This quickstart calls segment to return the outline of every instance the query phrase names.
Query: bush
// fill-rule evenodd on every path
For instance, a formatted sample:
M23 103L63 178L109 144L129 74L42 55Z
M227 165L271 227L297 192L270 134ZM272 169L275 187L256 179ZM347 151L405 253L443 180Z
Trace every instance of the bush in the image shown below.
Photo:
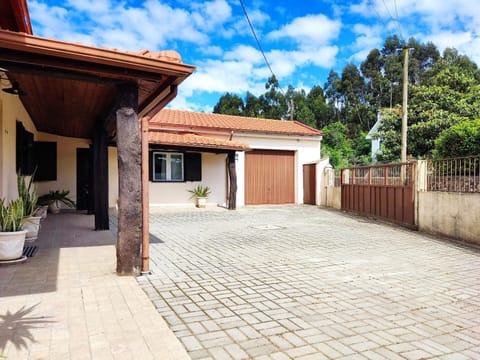
M464 121L450 127L442 132L435 142L434 156L437 158L461 157L475 155L480 155L480 119Z

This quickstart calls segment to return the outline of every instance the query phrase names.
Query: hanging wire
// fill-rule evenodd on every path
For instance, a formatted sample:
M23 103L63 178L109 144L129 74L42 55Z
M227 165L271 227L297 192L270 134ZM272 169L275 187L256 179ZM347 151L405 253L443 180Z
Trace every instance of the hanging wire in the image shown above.
M396 18L393 17L387 5L385 0L382 0L382 1L387 12L390 18L396 25L396 27L400 37L400 40L404 41L404 37L403 36L400 22L398 16L398 12L397 7L396 0L394 0L395 7L396 13Z
M246 9L242 0L239 0L241 6L250 28L253 35L256 41L258 47L264 59L266 64L272 75L276 78L276 77L272 69L264 51L258 38L253 25L249 17Z

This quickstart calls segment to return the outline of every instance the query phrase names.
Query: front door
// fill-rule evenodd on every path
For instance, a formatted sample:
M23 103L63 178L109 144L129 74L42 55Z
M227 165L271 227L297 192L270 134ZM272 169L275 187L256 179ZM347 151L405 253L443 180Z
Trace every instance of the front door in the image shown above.
M91 201L92 185L92 159L91 150L88 148L77 148L77 187L76 191L77 195L76 202L78 210L88 210L89 213L92 213L92 206L90 206Z

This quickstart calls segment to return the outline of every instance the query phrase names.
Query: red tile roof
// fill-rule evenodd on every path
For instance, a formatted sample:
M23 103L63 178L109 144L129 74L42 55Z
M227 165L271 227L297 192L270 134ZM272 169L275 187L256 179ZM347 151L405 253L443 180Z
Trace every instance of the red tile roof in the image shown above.
M178 146L219 149L226 150L233 150L244 151L249 149L249 145L244 143L208 137L187 133L181 133L183 134L158 131L149 130L149 143Z
M289 135L312 136L320 136L324 134L320 131L297 121L286 121L257 118L219 114L195 112L179 110L163 109L153 116L149 122L150 128L179 128L191 130L215 130L231 132L232 131L250 133L276 134Z

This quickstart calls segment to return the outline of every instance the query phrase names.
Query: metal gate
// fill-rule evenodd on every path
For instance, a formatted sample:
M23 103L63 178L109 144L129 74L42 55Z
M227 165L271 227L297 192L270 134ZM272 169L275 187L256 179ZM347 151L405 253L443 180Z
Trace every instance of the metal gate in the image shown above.
M341 198L342 210L353 212L363 215L376 217L391 221L408 227L415 228L415 162L409 163L387 164L382 165L348 168L342 170Z

